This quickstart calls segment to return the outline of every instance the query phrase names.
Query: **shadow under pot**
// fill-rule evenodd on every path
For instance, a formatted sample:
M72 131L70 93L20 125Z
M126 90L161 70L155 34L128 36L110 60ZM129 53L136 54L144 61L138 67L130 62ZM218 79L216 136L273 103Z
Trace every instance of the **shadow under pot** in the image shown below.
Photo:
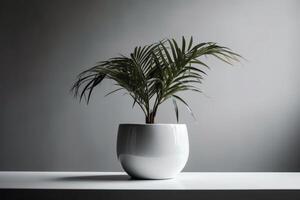
M168 179L173 178L182 171L188 159L189 153L189 144L187 128L185 124L120 124L118 129L117 148L117 156L123 168L132 178L139 179Z

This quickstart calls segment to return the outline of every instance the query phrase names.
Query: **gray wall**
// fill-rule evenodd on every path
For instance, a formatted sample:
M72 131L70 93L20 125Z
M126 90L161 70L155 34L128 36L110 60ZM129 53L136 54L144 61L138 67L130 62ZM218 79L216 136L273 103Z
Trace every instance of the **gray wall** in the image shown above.
M116 135L118 123L131 122L143 123L144 117L138 109L131 109L132 100L126 96L117 95L104 98L104 93L113 88L112 83L108 81L98 88L89 106L77 102L69 92L76 75L99 60L103 60L121 53L126 54L136 45L143 45L168 37L193 36L196 41L215 41L231 48L245 56L248 61L244 61L232 68L216 61L207 61L213 66L203 85L204 95L184 94L196 114L197 122L182 108L182 123L188 124L191 153L185 171L300 171L300 77L299 43L300 27L300 3L296 0L252 0L220 0L182 1L178 0L150 1L143 0L107 1L36 0L24 1L9 0L0 2L0 53L0 170L76 170L117 171L122 170L115 156ZM171 102L159 109L158 123L175 123Z

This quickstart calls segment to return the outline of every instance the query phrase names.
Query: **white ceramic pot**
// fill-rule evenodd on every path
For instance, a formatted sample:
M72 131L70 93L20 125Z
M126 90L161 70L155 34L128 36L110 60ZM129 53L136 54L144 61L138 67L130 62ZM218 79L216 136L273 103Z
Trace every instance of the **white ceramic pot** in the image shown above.
M119 126L117 142L117 152L118 158L123 168L131 177L141 179L165 179L174 178L184 167L188 159L189 153L189 144L187 128L185 124L120 124Z

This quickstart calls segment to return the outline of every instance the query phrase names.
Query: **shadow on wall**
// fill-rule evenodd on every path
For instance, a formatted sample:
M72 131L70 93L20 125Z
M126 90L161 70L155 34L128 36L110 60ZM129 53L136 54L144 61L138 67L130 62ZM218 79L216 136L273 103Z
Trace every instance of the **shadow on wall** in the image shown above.
M290 150L293 154L293 157L289 158L290 167L289 165L288 167L288 171L292 171L291 172L300 170L300 109L298 112L298 116L297 116L295 121L295 125L296 126L292 127L291 133L292 131L291 138L289 138L290 146L289 144ZM286 156L289 157L289 155Z
M300 108L298 103L300 102L299 95L300 97L300 91L297 87L300 85L300 81L298 73L292 73L290 78L295 80L295 89L290 98L297 98L298 96L298 101L294 107L295 111L291 114L295 116L285 116L291 118L289 130L289 138L287 138L288 148L288 153L285 154L285 158L283 159L287 164L283 163L279 165L279 169L282 165L281 169L285 169L285 171L294 172L300 172ZM300 6L300 1L293 1L293 13L291 11L292 19L298 19L298 13L298 9ZM289 52L290 57L296 64L299 60L298 55L300 51L300 47L298 45L295 51ZM295 35L300 35L300 24L299 20L297 20L293 27L290 31L295 33ZM294 44L299 44L300 40L298 36L293 40ZM299 66L295 66L295 69L300 67ZM282 133L285 134L287 133Z
M271 101L300 98L297 86L300 85L299 70L295 65L299 65L299 34L300 28L299 13L300 1L294 0L243 1L233 0L224 1L192 0L188 3L178 0L168 0L155 2L132 0L128 1L106 0L75 1L71 0L53 1L39 1L1 0L0 5L0 33L1 37L0 76L0 170L67 170L114 171L121 169L115 158L115 146L109 144L113 137L107 133L113 129L107 121L114 118L106 116L105 121L100 118L101 113L121 113L112 103L119 102L116 95L106 107L96 104L88 106L93 113L80 108L68 93L73 80L82 67L93 63L93 59L98 59L98 53L105 56L132 46L135 41L152 41L171 34L197 34L199 40L211 38L221 43L225 42L242 53L246 57L254 58L250 68L254 68L258 59L261 67L236 80L246 89L255 88L252 98L257 98L260 92L263 98L267 98L268 94L275 94ZM198 140L191 140L191 146L196 147L190 155L195 155L194 162L189 162L189 171L213 170L217 171L232 170L236 163L235 171L300 171L300 116L299 101L292 106L291 114L284 109L272 112L269 117L278 115L277 122L271 121L267 127L264 120L253 119L253 128L259 124L260 136L256 132L252 135L252 125L246 120L247 128L238 124L237 130L249 131L249 136L234 134L220 137L216 134L211 136L200 135ZM127 176L107 177L65 177L69 181L103 180L127 180ZM215 125L207 126L206 133L223 132L221 128ZM202 111L207 116L217 116L216 107ZM215 152L210 141L220 141L219 149L229 151ZM280 93L289 90L287 86L280 88L287 81L291 86L291 97ZM238 91L233 91L242 100L246 98ZM241 145L236 145L236 138L246 142ZM236 95L222 92L233 100ZM194 133L190 132L191 137L200 127L203 132L203 127L195 126ZM261 110L254 106L254 111L260 115ZM232 112L228 119L234 119L236 113ZM220 103L220 108L227 107L225 103ZM99 129L105 134L98 137ZM123 120L128 117L122 111ZM206 123L215 123L212 118ZM235 89L228 85L228 91ZM214 15L207 18L212 10ZM163 118L168 119L167 111ZM128 118L135 119L131 113ZM226 146L237 147L232 150ZM223 78L224 83L231 81ZM224 123L221 117L219 123ZM234 157L234 152L240 156ZM231 132L230 127L225 131Z

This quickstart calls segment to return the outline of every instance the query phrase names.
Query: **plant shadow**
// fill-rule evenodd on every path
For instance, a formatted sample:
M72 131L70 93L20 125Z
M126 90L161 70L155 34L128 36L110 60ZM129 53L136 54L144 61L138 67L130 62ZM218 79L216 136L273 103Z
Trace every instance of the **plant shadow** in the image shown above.
M62 181L98 181L102 182L109 181L107 182L116 181L136 181L136 179L134 179L127 175L84 175L80 176L72 176L60 177L55 180Z

